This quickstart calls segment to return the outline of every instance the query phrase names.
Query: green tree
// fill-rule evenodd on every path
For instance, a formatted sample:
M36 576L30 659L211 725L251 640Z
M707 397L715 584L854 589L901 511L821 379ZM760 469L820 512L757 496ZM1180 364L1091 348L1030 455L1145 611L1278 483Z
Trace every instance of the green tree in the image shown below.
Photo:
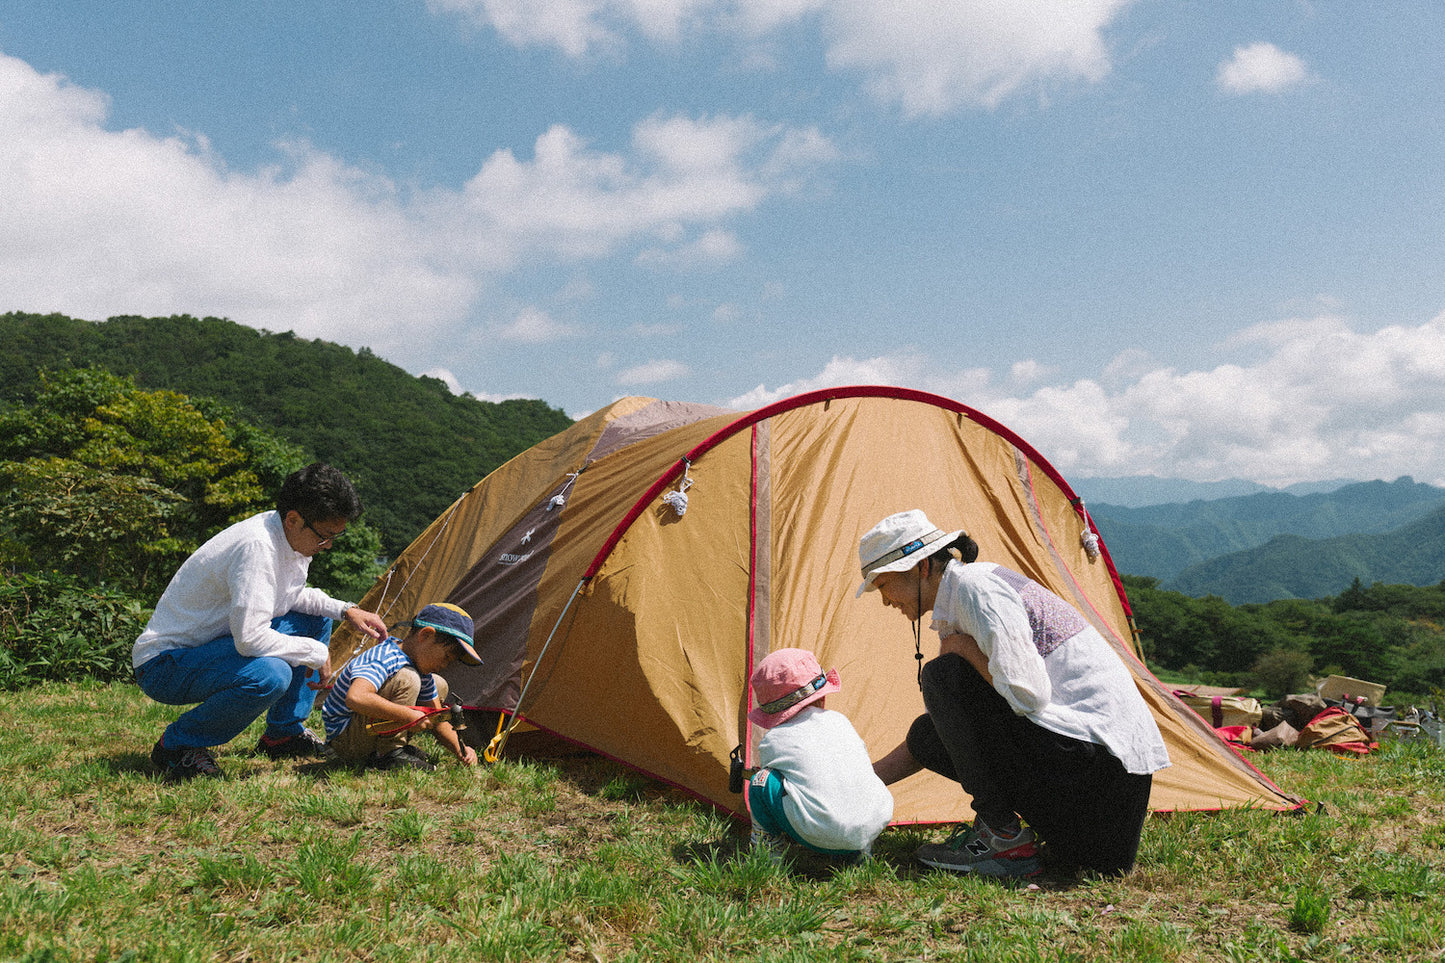
M381 531L384 553L397 554L448 506L486 474L525 449L572 424L564 413L536 400L481 401L469 395L453 395L441 380L411 375L368 351L253 329L223 319L176 316L160 318L114 317L102 322L75 320L60 315L0 314L0 405L31 403L42 386L35 372L93 365L132 379L143 390L180 392L192 399L217 399L232 407L247 424L257 425L346 473L365 502L367 524ZM194 402L210 419L223 418L231 431L239 424L233 414L213 411L210 402ZM275 488L262 476L261 488Z
M207 419L185 396L172 392L142 392L130 381L103 371L74 369L44 376L34 402L0 414L0 479L8 489L0 504L0 523L13 567L50 569L145 595L211 532L263 505L268 495L223 421ZM299 450L290 459L300 463Z
M126 677L131 645L173 570L202 542L233 521L271 508L283 478L308 460L300 449L238 419L226 407L168 391L141 391L129 380L98 370L71 370L44 375L33 400L0 412L0 688L13 688L43 679ZM350 525L331 550L321 554L312 569L312 582L340 597L359 598L379 573L380 533L359 523Z
M52 457L0 463L0 486L8 490L0 504L0 529L5 532L3 561L9 569L58 571L99 584L110 583L143 593L157 572L173 562L175 540L168 536L167 518L182 504L179 495L142 478L110 473L71 459Z
M34 401L0 414L0 562L13 571L56 571L95 585L107 584L152 603L176 567L206 539L230 523L270 507L283 477L308 461L300 449L254 427L232 420L228 410L214 403L196 403L173 391L142 391L129 380L100 370L73 369L43 376ZM333 550L317 584L356 588L376 567L380 535L362 525L352 525Z

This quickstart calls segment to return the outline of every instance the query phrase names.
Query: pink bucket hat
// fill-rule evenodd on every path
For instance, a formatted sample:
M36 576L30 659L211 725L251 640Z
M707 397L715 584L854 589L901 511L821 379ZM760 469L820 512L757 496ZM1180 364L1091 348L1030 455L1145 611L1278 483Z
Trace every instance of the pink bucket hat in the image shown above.
M805 707L842 688L836 668L824 673L815 655L810 651L794 648L785 648L774 651L765 657L752 674L751 684L757 704L748 714L748 720L763 728L772 728L790 719Z

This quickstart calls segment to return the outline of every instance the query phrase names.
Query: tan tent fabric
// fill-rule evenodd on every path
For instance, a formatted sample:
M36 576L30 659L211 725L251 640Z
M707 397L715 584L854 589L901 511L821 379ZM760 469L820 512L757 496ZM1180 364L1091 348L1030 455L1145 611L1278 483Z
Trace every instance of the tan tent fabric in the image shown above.
M980 558L1014 567L1076 604L1128 662L1164 733L1173 765L1155 776L1151 809L1168 810L1250 807L1290 809L1300 805L1242 759L1148 673L1136 657L1128 610L1105 548L1092 557L1085 543L1086 516L1059 475L1007 429L951 400L898 388L854 387L811 393L746 414L628 397L510 461L468 492L417 539L362 603L397 623L429 601L455 601L476 618L484 665L449 677L454 693L476 708L515 710L524 720L738 812L743 800L726 789L729 750L755 738L745 720L751 667L774 647L807 647L841 673L843 688L827 702L850 717L876 758L896 746L922 708L910 625L871 596L856 599L858 539L880 517L918 507L942 527L963 527L981 544ZM894 785L896 822L936 822L969 817L968 799L956 785L925 773ZM340 631L333 645L337 660L351 655L357 637ZM686 511L681 515L664 497L686 487ZM924 626L924 656L936 652L936 637Z

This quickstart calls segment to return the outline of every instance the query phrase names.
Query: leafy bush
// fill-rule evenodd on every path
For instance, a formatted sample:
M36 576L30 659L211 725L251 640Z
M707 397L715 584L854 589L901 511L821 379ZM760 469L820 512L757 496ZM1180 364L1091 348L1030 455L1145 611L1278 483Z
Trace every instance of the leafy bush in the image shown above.
M1313 658L1306 652L1288 649L1274 649L1259 656L1253 665L1252 674L1256 686L1264 691L1268 698L1278 700L1290 693L1305 691L1313 665Z
M113 588L87 586L74 577L55 573L0 575L0 690L14 690L46 680L71 681L86 677L104 680L129 679L131 646L149 618L149 611L133 598Z

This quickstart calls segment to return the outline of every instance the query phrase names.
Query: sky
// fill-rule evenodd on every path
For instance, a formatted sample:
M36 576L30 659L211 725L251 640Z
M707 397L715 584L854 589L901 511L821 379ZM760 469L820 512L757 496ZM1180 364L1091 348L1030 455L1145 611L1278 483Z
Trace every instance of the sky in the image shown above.
M87 318L192 314L349 345L483 399L539 398L577 418L628 394L749 409L807 390L845 384L892 384L945 395L1005 423L1069 478L1151 475L1200 481L1241 478L1271 485L1339 478L1445 482L1445 3L1273 0L251 0L236 4L175 0L6 0L0 7L0 309Z

